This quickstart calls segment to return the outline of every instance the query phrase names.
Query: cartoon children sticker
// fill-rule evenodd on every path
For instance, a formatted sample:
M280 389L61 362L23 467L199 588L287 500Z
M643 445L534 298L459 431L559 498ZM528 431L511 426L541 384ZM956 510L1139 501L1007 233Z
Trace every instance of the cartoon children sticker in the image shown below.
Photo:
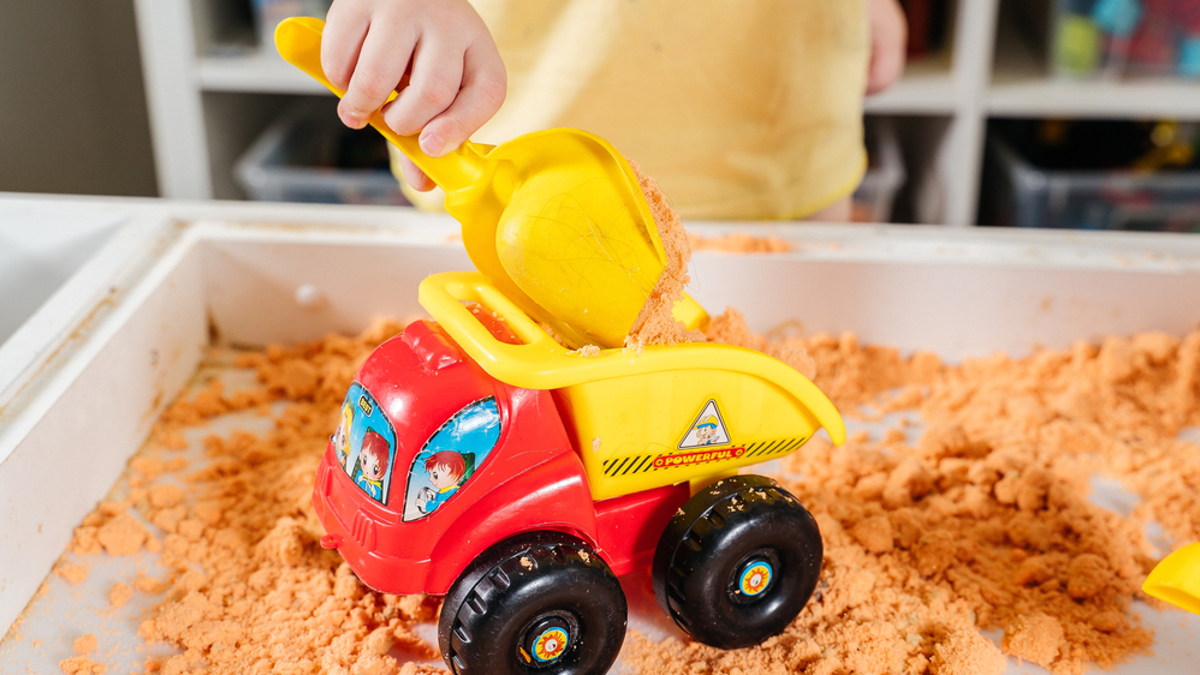
M429 514L435 510L458 490L467 477L467 462L463 455L455 451L443 450L429 457L425 464L429 482L433 485L433 489L424 488L417 494L416 505L421 514Z
M387 469L389 454L389 446L385 438L373 429L368 429L363 436L362 445L358 459L358 470L354 477L354 482L376 501L383 501L383 479Z
M348 400L342 405L340 423L331 438L339 464L348 474L352 467L347 465L350 455L350 433L354 417L353 410Z
M442 508L460 491L467 488L479 469L485 465L501 435L501 415L495 397L489 396L470 403L451 416L435 430L409 464L403 521L414 521L447 509Z
M387 506L392 480L392 468L397 448L395 431L390 420L368 390L358 382L353 382L340 409L339 423L328 444L333 448L337 465L366 494L383 505Z
M695 427L696 432L697 444L702 446L714 444L718 442L718 435L717 431L718 425L718 421L715 416L711 415L701 420Z

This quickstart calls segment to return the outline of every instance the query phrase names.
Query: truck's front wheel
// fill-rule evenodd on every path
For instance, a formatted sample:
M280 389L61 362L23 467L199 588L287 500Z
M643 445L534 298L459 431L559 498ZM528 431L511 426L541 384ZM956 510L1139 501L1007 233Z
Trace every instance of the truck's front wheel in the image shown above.
M583 675L605 673L617 657L624 637L627 617L626 602L619 583L606 564L581 542L557 533L538 533L507 541L486 551L462 574L445 598L439 623L439 644L448 666L458 675L490 674L503 675Z
M823 548L819 530L813 517L790 493L769 478L749 475L721 480L695 494L668 524L657 548L652 571L653 588L660 607L686 632L700 642L725 650L753 646L780 632L797 616L815 589L821 567Z

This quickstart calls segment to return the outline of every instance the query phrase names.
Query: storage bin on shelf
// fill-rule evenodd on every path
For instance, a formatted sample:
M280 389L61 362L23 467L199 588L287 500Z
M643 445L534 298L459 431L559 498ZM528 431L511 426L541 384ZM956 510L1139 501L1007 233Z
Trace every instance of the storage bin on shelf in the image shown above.
M388 166L386 143L373 129L355 131L344 127L335 115L325 108L329 102L322 100L296 106L271 125L238 160L234 170L237 181L251 199L262 201L394 205L408 204Z
M332 3L332 0L253 0L252 4L258 39L260 45L264 45L266 49L272 49L274 31L279 22L294 16L309 16L324 19Z
M870 163L862 181L853 195L853 220L861 222L889 222L895 197L906 179L906 175L895 126L889 118L868 118L865 122L865 142Z
M1200 79L1200 3L1195 0L1055 0L1051 3L1049 56L1052 70L1056 75L1075 78L1133 76L1173 76Z
M1200 171L1191 170L1153 173L1128 170L1055 170L1039 168L1026 159L1006 140L993 134L988 138L988 169L984 184L993 192L984 199L985 218L990 224L1019 227L1192 232L1200 232Z

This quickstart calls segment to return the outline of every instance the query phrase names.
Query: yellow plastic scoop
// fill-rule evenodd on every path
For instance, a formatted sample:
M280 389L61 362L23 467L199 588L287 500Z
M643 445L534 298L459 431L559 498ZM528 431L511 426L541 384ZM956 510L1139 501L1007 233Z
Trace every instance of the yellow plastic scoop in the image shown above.
M462 224L464 244L475 266L504 294L537 321L549 325L562 341L576 348L592 342L607 347L619 347L665 268L666 256L655 222L630 166L612 146L597 136L573 129L557 129L527 134L495 147L469 142L447 156L433 159L420 150L416 137L395 135L377 110L369 123L415 162L446 194L446 210ZM296 17L280 23L274 36L280 55L340 96L345 93L325 78L320 62L322 20ZM697 306L685 314L704 314Z
M1143 590L1148 594L1196 614L1200 614L1200 543L1193 543L1176 551L1165 558L1151 571L1143 585Z

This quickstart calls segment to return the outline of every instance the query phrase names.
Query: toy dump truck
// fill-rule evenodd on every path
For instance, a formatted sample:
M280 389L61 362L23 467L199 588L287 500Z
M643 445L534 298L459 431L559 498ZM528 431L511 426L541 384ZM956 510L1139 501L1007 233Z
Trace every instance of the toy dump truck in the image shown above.
M313 501L327 533L321 545L338 550L365 584L386 593L445 596L439 623L440 651L454 673L603 673L614 663L626 631L626 601L617 577L650 565L656 601L681 629L700 641L723 649L750 646L782 631L802 609L815 588L823 555L817 523L796 498L768 477L736 474L739 467L792 453L824 426L835 444L844 441L844 423L827 398L798 372L760 352L706 343L588 352L566 350L477 272L433 275L420 285L420 299L435 321L417 321L375 351L363 364L345 400L340 423L318 468Z

